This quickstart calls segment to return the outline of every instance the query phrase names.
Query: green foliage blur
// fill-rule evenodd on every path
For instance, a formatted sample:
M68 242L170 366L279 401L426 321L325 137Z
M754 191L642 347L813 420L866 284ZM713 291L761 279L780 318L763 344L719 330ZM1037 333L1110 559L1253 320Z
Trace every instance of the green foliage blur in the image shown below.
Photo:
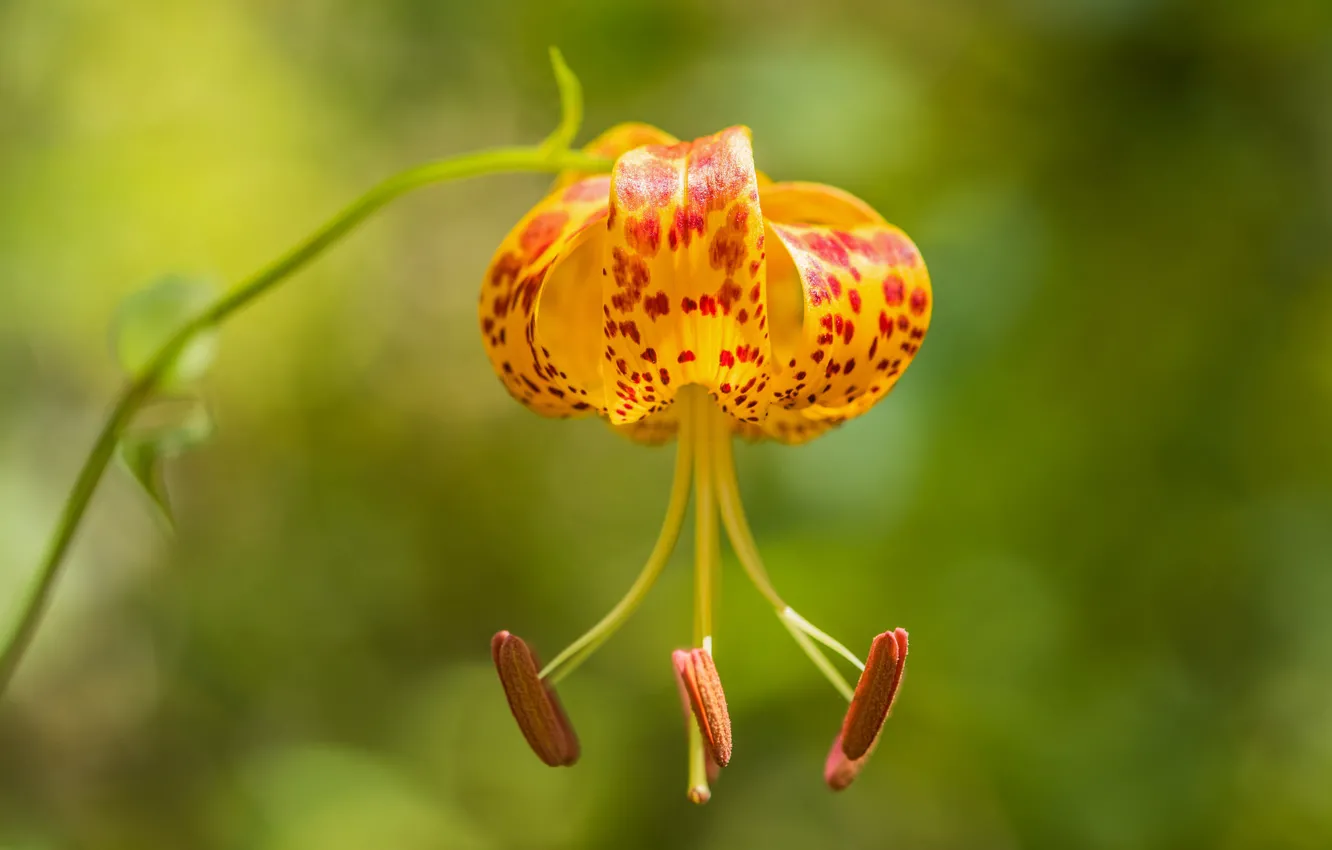
M543 421L510 400L491 372L476 331L475 296L492 248L542 192L548 178L515 175L432 188L395 204L296 279L227 325L206 390L217 438L166 468L178 532L170 538L124 468L105 480L32 652L0 708L0 848L808 848L1324 848L1332 846L1332 6L1319 0L1260 3L1153 0L841 0L801 4L198 0L6 0L0 3L0 622L7 625L120 378L106 335L118 302L164 272L237 279L271 259L378 178L427 158L543 138L558 117L545 47L557 43L587 88L585 139L614 122L641 118L688 139L739 122L753 127L759 167L776 178L828 181L862 196L916 239L933 273L937 305L929 338L898 390L874 412L806 447L742 446L737 457L751 520L778 588L807 616L862 652L878 630L909 628L912 666L876 755L854 787L836 796L822 786L822 761L846 707L799 652L728 556L716 640L736 734L736 755L704 809L685 801L685 736L667 656L690 639L689 539L639 616L560 689L585 750L575 769L548 770L527 749L509 715L488 656L490 634L508 627L550 657L607 610L647 557L665 503L672 453L632 446L595 421Z

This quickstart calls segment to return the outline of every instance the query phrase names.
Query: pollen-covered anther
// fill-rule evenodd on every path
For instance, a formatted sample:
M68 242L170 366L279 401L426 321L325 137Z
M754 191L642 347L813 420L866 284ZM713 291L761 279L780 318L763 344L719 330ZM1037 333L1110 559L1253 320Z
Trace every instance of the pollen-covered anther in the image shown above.
M512 713L529 745L542 761L549 766L570 766L576 762L580 753L579 741L553 689L540 679L538 662L528 645L520 638L507 631L500 631L492 638L492 656Z
M698 648L690 650L675 650L672 659L678 683L697 722L708 758L719 767L724 767L729 763L732 752L732 731L723 689L711 653Z
M908 648L908 634L903 628L880 634L875 638L839 734L825 764L825 781L834 790L841 790L851 783L874 748L881 730L890 711L903 676Z

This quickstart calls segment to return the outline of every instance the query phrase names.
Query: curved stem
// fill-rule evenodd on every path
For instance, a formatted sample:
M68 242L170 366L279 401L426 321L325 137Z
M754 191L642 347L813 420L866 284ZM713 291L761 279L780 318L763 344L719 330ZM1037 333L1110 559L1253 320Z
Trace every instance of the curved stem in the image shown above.
M805 653L836 689L850 701L853 691L849 684L813 642L817 641L843 657L860 670L864 669L863 663L843 645L805 619L784 602L773 586L765 568L745 516L736 477L730 437L724 434L715 441L716 462L714 475L724 524L736 555L753 584L774 607L779 618Z
M722 518L737 558L753 583L762 594L779 612L788 607L772 585L745 517L735 472L730 437L716 440L717 491L719 498Z
M125 427L186 344L201 330L217 325L297 271L387 203L413 190L434 183L505 172L555 172L568 169L593 172L609 171L612 162L579 152L531 147L508 147L453 157L413 168L386 179L357 199L283 256L246 279L181 328L160 349L144 369L123 389L84 463L63 508L56 530L20 609L20 613L0 655L0 695L5 691L41 620L68 548Z
M571 673L627 621L650 591L672 554L685 518L694 459L693 423L686 416L681 422L671 493L663 525L653 550L638 577L622 599L595 625L546 665L539 675L553 685Z

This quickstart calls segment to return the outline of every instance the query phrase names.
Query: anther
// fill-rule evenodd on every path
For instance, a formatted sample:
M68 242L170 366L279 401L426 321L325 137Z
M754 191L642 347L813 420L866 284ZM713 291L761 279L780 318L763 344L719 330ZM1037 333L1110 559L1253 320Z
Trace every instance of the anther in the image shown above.
M529 745L542 761L550 766L570 766L576 762L580 753L579 741L553 689L540 679L538 662L531 650L523 640L507 631L500 631L492 638L492 656L512 713Z
M672 658L678 684L697 722L708 757L720 768L729 764L732 752L732 731L723 689L711 655L706 649L673 651Z
M891 709L903 675L908 648L908 634L903 628L880 634L875 638L842 727L825 764L825 781L834 790L842 790L853 781L876 744L881 730Z

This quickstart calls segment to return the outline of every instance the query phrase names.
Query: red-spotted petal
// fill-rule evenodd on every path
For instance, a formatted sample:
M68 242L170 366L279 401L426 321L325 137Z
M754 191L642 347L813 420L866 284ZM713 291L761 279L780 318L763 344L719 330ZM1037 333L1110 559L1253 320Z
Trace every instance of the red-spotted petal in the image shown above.
M769 230L775 237L768 258L774 356L781 367L772 384L772 399L785 413L774 413L762 426L770 437L797 443L864 412L890 391L919 349L929 325L932 303L929 276L918 251L902 231L885 223L863 203L840 191L809 184L777 184L764 190L765 206L790 217L781 222L769 219Z
M724 410L743 420L761 421L771 368L767 341L762 218L748 129L733 128L691 143L637 148L618 159L614 170L603 283L604 387L609 420L618 425L636 422L670 405L680 385L697 382L713 392Z
M594 177L560 188L541 201L507 236L490 264L482 289L479 310L483 337L492 365L510 393L536 412L551 416L572 416L603 407L595 338L585 333L599 306L598 270L601 244L605 241L603 223L607 213L607 197L587 189L602 180ZM538 304L548 320L538 321Z
M481 292L480 315L483 338L493 366L510 393L536 411L549 416L566 416L604 410L601 367L603 351L596 333L601 311L601 262L607 237L603 224L609 208L610 175L570 171L560 174L551 193L534 207L504 240L491 263ZM671 135L645 124L621 124L607 131L583 148L587 153L613 158L641 145L675 142Z

